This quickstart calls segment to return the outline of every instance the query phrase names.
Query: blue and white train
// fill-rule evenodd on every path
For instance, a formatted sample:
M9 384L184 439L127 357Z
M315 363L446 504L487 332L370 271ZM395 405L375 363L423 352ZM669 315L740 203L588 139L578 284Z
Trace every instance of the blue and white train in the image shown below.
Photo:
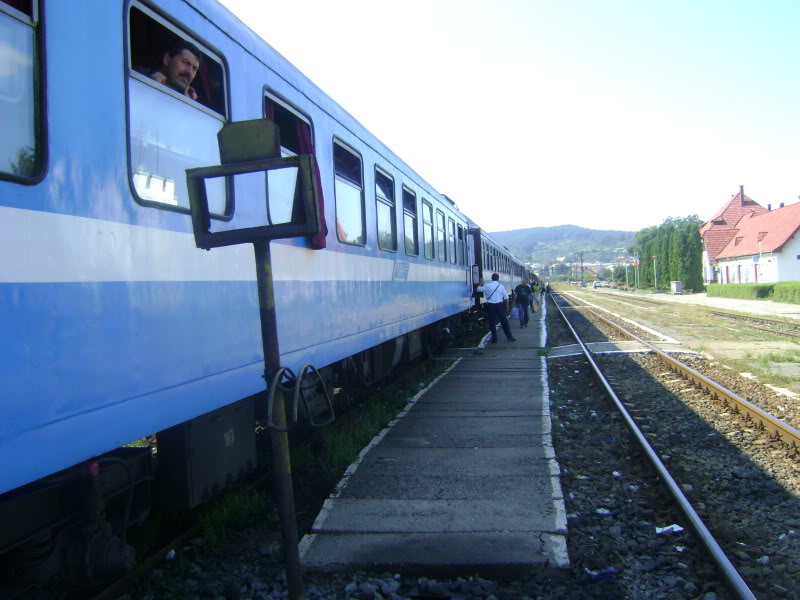
M232 246L205 251L195 247L185 169L221 163L216 133L228 122L267 118L278 124L283 156L314 154L318 166L325 230L316 236L276 241L271 244L281 362L296 371L309 362L318 368L327 384L378 379L404 360L413 359L479 301L473 289L483 270L500 272L510 289L526 274L523 265L254 33L213 0L84 0L0 0L0 374L3 414L0 431L0 582L44 581L68 572L71 586L98 580L130 562L124 543L112 544L133 521L146 515L152 456L123 446L158 432L160 473L181 482L184 504L193 505L216 489L218 481L204 479L198 446L208 441L211 454L233 445L232 426L252 430L252 398L265 388L255 261L250 246ZM208 188L213 229L238 229L260 219L280 221L289 209L281 199L281 178L264 174L219 181ZM192 42L203 54L191 99L146 76L176 40ZM85 565L81 576L63 555L103 546L105 564ZM120 502L122 514L96 509L99 504ZM226 470L241 470L241 455Z

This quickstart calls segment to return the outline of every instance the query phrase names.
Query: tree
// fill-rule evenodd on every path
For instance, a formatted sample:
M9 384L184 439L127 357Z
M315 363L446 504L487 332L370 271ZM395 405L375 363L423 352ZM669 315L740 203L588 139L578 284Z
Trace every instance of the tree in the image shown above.
M679 280L683 282L685 288L698 290L702 288L702 244L699 234L700 218L695 215L683 218L667 218L661 225L648 227L637 232L634 237L634 245L630 249L631 254L640 258L640 287L652 287L656 282L656 274L659 289L668 287L670 281Z

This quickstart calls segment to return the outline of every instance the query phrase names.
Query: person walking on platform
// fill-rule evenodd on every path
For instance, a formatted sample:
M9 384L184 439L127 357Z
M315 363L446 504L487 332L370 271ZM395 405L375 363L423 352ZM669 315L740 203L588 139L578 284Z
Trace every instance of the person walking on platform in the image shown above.
M532 292L531 288L528 284L528 280L524 279L514 290L514 298L519 314L520 328L526 328L529 321L528 309L530 301L530 296Z
M480 279L477 291L484 293L492 338L491 343L497 343L496 323L499 321L503 328L504 333L509 341L516 341L511 332L505 312L508 298L508 294L505 288L499 281L499 273L493 273L491 282L484 285L483 277Z
M539 305L541 290L541 285L537 279L531 286L532 291L531 298L531 308L534 313L539 309Z

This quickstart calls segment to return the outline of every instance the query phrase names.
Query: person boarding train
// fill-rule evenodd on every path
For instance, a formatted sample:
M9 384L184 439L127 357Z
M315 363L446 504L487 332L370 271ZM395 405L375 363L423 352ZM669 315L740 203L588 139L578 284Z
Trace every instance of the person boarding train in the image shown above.
M493 281L484 285L483 277L480 279L477 291L484 293L492 338L491 342L496 344L497 340L496 326L499 321L508 340L511 341L516 341L511 332L506 315L506 307L509 297L505 288L499 281L499 273L493 273L491 277Z

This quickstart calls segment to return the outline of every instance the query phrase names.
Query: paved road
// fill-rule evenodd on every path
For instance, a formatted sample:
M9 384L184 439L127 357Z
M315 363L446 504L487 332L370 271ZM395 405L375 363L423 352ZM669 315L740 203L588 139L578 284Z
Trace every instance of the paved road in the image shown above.
M700 293L688 295L676 295L664 293L640 294L643 298L680 303L696 304L723 309L733 310L757 315L782 317L800 319L800 305L756 300L745 300L726 298L708 297L706 293ZM593 292L630 296L630 293L601 288Z

